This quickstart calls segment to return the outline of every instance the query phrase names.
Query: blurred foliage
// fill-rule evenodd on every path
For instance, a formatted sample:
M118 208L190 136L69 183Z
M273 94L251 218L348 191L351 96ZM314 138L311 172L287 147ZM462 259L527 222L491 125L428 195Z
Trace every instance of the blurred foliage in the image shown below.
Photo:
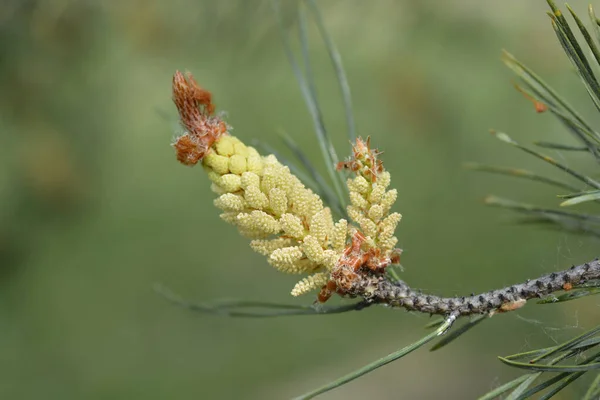
M239 138L257 138L283 150L276 132L283 129L320 165L311 122L281 45L278 29L268 1L175 1L4 0L0 13L0 144L0 345L3 350L0 393L4 398L144 398L288 398L348 372L421 336L424 317L379 308L333 316L259 320L238 320L198 316L172 306L152 291L154 283L163 283L190 298L236 297L268 301L289 301L288 282L248 249L246 241L219 220L204 174L179 166L168 143L179 129L169 93L173 70L187 68L213 93ZM344 60L352 92L358 134L371 135L399 189L399 210L404 216L399 232L406 271L402 279L429 291L450 295L490 289L593 258L596 239L514 223L512 215L482 206L480 199L488 192L549 207L557 206L556 189L501 177L465 172L461 163L471 160L513 165L551 176L551 166L500 146L487 133L491 126L509 133L523 143L534 141L558 142L565 132L546 113L537 115L531 103L510 86L511 75L500 62L500 50L505 47L565 94L595 127L599 120L547 25L544 2L482 2L456 0L444 7L437 0L374 2L329 0L320 2L325 21ZM418 352L322 398L382 397L472 398L517 376L494 359L509 348L528 350L579 334L593 323L598 307L593 297L550 307L530 307L492 320L469 333L469 338L432 354ZM317 88L326 122L338 149L346 148L344 114L335 77L314 25L308 25ZM596 165L583 154L572 154L565 163L588 171ZM295 4L285 8L287 22L293 30ZM563 398L583 393L573 384ZM551 156L563 161L563 150L549 149ZM572 8L584 10L587 2L576 1Z

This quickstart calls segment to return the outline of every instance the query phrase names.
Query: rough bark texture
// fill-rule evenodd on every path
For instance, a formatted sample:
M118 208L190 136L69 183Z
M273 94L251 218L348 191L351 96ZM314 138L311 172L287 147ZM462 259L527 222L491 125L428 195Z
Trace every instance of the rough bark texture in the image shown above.
M558 291L568 291L574 286L579 285L591 280L600 279L600 261L596 260L558 272L554 272L526 282L503 288L479 294L462 297L442 297L426 294L411 288L404 281L392 282L383 275L371 274L365 275L355 282L351 290L346 293L352 297L361 297L371 303L385 304L392 307L400 307L412 311L449 316L465 316L477 314L491 314L515 310L523 306L527 300L542 297Z

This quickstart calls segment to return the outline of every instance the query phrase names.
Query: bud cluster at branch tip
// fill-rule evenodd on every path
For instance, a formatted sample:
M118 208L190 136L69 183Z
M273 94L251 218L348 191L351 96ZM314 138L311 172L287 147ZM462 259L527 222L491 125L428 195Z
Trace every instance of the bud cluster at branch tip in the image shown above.
M348 231L348 222L342 219L334 223L330 209L324 206L320 197L304 186L300 180L290 172L289 168L281 164L274 155L262 156L252 147L248 146L228 133L227 126L218 115L214 116L214 107L210 93L199 87L190 74L186 76L177 71L173 81L173 97L181 118L182 125L187 131L174 142L178 160L187 165L193 165L200 161L212 182L212 190L219 195L214 202L215 206L222 210L221 218L237 227L240 233L252 239L251 246L255 251L266 256L271 265L282 272L297 274L311 274L296 284L291 294L297 296L322 287L330 280L330 272L342 256L346 246Z
M215 111L211 94L199 86L190 74L177 71L173 78L173 98L185 132L173 142L178 161L191 166L201 162L212 183L211 189L219 196L213 202L222 211L221 218L237 227L240 233L251 238L251 248L268 258L268 262L279 271L296 274L310 274L295 285L290 294L297 296L319 288L318 300L324 302L334 293L344 296L360 297L369 304L379 303L411 310L452 317L513 311L523 306L528 299L544 296L560 290L567 291L588 281L600 279L600 261L596 260L559 272L550 273L535 280L476 295L446 298L425 294L411 288L403 281L391 280L384 274L388 266L399 262L401 250L395 247L398 241L394 233L402 215L390 211L397 198L397 191L389 188L391 175L384 168L377 150L371 148L369 139L357 139L350 160L338 164L337 169L349 169L355 176L347 180L350 204L346 209L352 223L344 219L334 222L329 208L325 207L320 197L309 189L272 155L262 156L256 150L229 134L229 127Z

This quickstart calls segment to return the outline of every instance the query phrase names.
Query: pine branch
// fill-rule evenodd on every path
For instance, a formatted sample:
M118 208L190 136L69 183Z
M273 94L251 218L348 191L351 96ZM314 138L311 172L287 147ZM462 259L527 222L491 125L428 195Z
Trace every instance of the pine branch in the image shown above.
M187 132L174 143L179 161L191 166L202 160L219 197L215 204L224 211L223 219L237 226L240 232L257 240L253 241L255 251L268 256L273 266L284 272L318 272L300 281L292 291L293 296L321 287L318 300L324 303L333 293L362 300L352 304L337 306L309 306L237 300L197 304L189 302L162 287L157 290L169 300L188 309L205 313L234 317L267 317L340 313L363 309L372 305L383 305L444 316L430 325L436 329L415 342L300 397L308 399L338 387L406 355L447 332L458 317L474 316L472 320L439 341L431 350L443 347L481 323L487 316L517 310L533 298L541 298L540 304L562 302L600 293L600 263L598 259L532 280L479 294L460 297L439 297L412 288L388 268L399 261L401 250L394 247L397 242L394 232L401 215L388 212L397 196L396 190L386 190L391 178L377 157L380 153L370 147L370 141L356 140L353 159L340 163L325 125L310 64L305 9L300 7L298 15L298 35L301 48L300 61L296 59L280 14L277 0L271 0L280 28L285 51L300 87L311 117L330 180L326 181L310 164L291 138L283 139L304 169L283 167L273 155L263 158L253 149L226 134L227 125L216 116L209 92L200 88L191 77L176 73L174 81L174 99ZM485 399L495 398L513 389L508 398L523 399L552 387L542 398L550 398L589 371L600 367L600 352L586 355L579 364L559 364L600 345L599 327L555 347L500 358L503 363L531 371L485 395ZM503 60L521 79L524 86L514 85L541 112L550 111L584 147L541 142L538 146L573 151L586 150L600 162L600 134L538 76L506 52ZM560 10L549 0L551 23L559 42L575 68L596 107L600 110L600 83L595 73L600 63L600 52L592 36L574 12L569 9L593 57L588 58ZM504 133L493 132L498 139L550 164L587 185L581 189L551 178L523 170L475 165L475 169L515 176L560 187L572 192L561 205L565 206L600 200L600 182L589 175L517 142ZM488 196L486 203L504 207L551 221L563 227L599 235L600 215L549 209ZM349 138L356 137L349 87L338 52L327 33L315 1L306 0L332 60L344 102ZM345 219L334 224L329 210L291 173L290 169L306 180L338 214L343 215L348 193L351 202L347 214L355 225L350 227ZM585 397L592 398L599 392L600 378L595 378ZM596 38L600 37L599 21L590 7L589 13ZM530 389L539 376L547 372L559 373ZM346 182L349 190L345 191L343 167L358 175ZM271 240L263 240L276 234L282 235ZM520 360L531 356L529 363Z
M411 288L404 283L398 284L391 282L383 276L379 276L375 274L365 276L353 286L348 295L361 297L367 301L429 314L464 316L480 314L492 314L512 311L522 307L527 300L543 297L559 291L571 291L575 287L589 281L600 279L600 262L596 259L590 262L575 266L560 272L554 272L526 282L479 294L461 297L441 297L429 294L424 294L417 290Z

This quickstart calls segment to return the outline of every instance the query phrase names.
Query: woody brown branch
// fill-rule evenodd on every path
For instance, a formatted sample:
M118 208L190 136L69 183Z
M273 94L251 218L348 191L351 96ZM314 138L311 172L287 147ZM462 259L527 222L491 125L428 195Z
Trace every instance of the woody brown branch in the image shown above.
M354 281L352 288L344 293L351 297L361 297L371 303L403 308L412 311L449 316L466 316L478 314L491 314L512 311L521 307L530 299L543 297L559 291L566 291L576 286L592 280L600 279L600 261L596 259L590 262L575 266L563 271L550 273L533 280L480 294L461 297L442 297L426 294L411 288L405 282L391 282L384 274L367 273L361 274L360 279Z

